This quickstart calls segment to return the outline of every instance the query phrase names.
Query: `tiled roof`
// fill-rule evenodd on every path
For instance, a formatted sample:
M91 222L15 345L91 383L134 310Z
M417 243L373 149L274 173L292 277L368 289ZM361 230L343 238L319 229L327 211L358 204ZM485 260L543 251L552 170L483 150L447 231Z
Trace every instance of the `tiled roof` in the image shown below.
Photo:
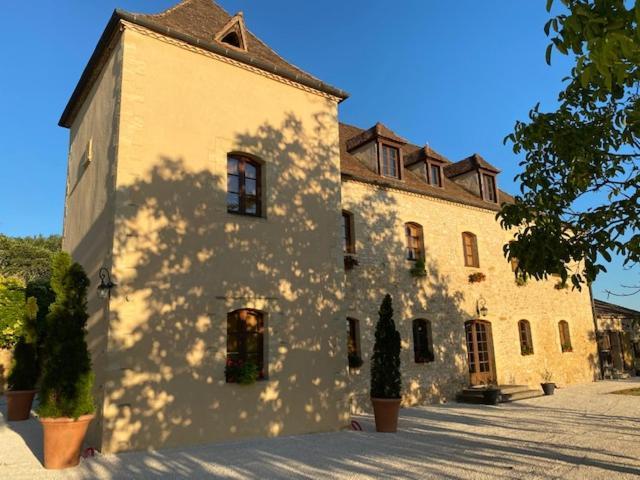
M374 126L347 140L347 147L349 151L351 151L375 138L379 137L396 142L400 144L406 144L407 142L405 139L397 135L387 127L378 121Z
M407 168L403 169L403 180L385 177L372 170L355 156L349 153L348 140L363 134L365 130L348 124L340 123L340 139L341 173L345 177L373 184L397 189L464 204L492 210L500 210L500 205L484 201L475 195L443 175L443 188L430 185L421 177ZM406 142L402 147L403 157L419 155L419 151L424 148ZM513 197L500 190L499 195L500 202L513 202ZM448 162L445 157L430 149L430 153L443 161Z
M631 309L607 302L601 301L603 300L594 299L594 303L596 314L597 316L614 315L618 315L626 317L640 317L640 311L635 310Z
M426 160L430 160L435 161L441 163L451 163L448 159L432 149L427 145L423 147L418 149L411 153L404 156L404 162L407 167L419 162L423 162Z
M69 128L78 110L105 62L112 39L117 32L120 21L125 20L161 34L258 68L334 96L342 100L348 97L347 93L323 82L283 59L247 29L246 34L246 51L231 47L215 39L216 35L232 18L226 11L211 0L182 0L179 4L159 14L135 14L120 10L114 12L67 105L58 124Z
M446 166L444 170L446 176L450 177L454 177L468 172L480 168L487 170L494 173L498 173L501 171L482 158L479 154L475 153L474 154L464 159Z

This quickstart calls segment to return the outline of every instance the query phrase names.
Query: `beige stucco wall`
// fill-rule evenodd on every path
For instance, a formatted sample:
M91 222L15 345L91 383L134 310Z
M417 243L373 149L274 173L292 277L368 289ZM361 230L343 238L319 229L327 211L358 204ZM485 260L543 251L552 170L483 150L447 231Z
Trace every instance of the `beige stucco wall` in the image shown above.
M117 175L113 267L118 289L110 304L111 326L107 369L103 452L296 433L335 430L348 423L345 365L346 335L341 300L344 279L339 242L340 194L337 100L290 85L213 56L127 27L124 32L124 67L120 139ZM268 379L248 387L224 383L227 312L245 307L260 309L266 314ZM263 160L266 218L241 217L226 213L226 156L232 150L252 154Z
M87 340L92 359L95 378L96 419L92 423L87 438L88 445L100 448L102 437L102 404L108 330L108 302L98 297L96 288L99 283L98 272L102 266L109 268L113 238L114 191L118 136L120 94L121 87L123 44L117 38L109 58L79 111L70 129L66 198L62 249L71 253L74 260L82 264L91 282L88 298L89 319Z
M343 207L354 214L356 254L360 265L347 273L346 303L348 316L359 319L365 365L350 376L353 393L353 408L368 409L369 360L372 350L374 329L380 302L387 291L393 296L396 324L403 340L402 363L405 403L451 400L469 382L464 334L464 322L476 317L476 302L481 295L487 300L488 320L492 325L497 375L499 384L538 384L545 367L552 371L556 383L563 384L592 381L596 373L596 347L589 293L554 289L555 279L542 282L529 281L525 286L517 286L509 263L504 259L502 248L509 238L496 221L494 212L394 190L386 190L354 181L344 181L342 189ZM428 276L419 280L409 275L410 261L405 260L404 222L416 222L423 226ZM416 318L431 319L436 359L433 363L415 364L413 358L412 321ZM478 239L480 268L464 267L461 234L465 231L475 232ZM520 319L530 320L535 354L528 356L521 356L517 324ZM563 319L569 321L573 352L561 353L557 322ZM469 284L468 275L479 271L487 275L485 282Z

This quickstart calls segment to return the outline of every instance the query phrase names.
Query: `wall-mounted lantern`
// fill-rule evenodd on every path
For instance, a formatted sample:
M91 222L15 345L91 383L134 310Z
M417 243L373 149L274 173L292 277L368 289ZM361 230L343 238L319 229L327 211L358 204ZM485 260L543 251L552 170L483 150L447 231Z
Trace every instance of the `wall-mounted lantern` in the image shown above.
M99 271L100 283L97 288L99 297L105 299L110 298L111 290L113 288L117 285L111 281L110 273L106 268L102 267Z
M482 295L477 301L477 307L476 307L478 315L483 316L481 317L486 317L488 313L488 309L486 305L487 301L486 300Z

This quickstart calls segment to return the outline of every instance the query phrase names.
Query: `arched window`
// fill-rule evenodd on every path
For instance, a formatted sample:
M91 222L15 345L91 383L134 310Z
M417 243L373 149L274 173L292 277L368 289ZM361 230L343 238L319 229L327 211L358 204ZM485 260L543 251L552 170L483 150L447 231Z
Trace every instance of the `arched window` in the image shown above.
M342 225L343 245L344 253L351 254L355 253L355 242L354 229L353 214L343 209L342 214Z
M434 361L433 340L432 335L431 322L424 319L417 319L413 321L414 358L416 363L425 363Z
M228 212L252 216L262 216L261 185L262 174L260 163L248 157L236 154L229 154L227 160L227 208Z
M478 252L477 239L476 235L470 232L463 232L462 236L463 244L463 250L464 256L465 266L472 267L479 267L479 257Z
M423 231L422 226L416 223L410 222L405 224L407 260L413 260L424 259L424 252Z
M233 371L233 367L241 367L249 363L255 365L258 370L258 378L265 378L264 363L264 322L262 313L252 309L241 309L228 313L227 318L227 371ZM228 373L225 380L229 383L234 383L238 380Z
M572 352L572 347L569 329L569 325L567 321L561 320L558 325L559 329L560 340L562 352Z
M520 320L518 323L518 328L520 341L521 353L523 355L532 355L534 352L530 325L529 321L525 320Z

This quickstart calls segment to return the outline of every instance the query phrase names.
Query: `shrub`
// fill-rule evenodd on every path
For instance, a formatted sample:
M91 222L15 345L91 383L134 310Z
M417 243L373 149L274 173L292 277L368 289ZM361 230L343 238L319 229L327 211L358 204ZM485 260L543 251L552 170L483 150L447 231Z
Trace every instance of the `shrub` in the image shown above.
M25 311L24 312L25 300L25 289L24 284L21 280L14 278L0 277L0 348L10 349L14 347L18 341L22 333Z
M415 277L423 277L427 275L425 263L426 262L422 259L417 259L414 263L410 270L411 275Z
M87 317L87 290L90 283L80 264L72 263L70 256L63 252L56 255L53 260L51 285L56 297L46 317L48 331L43 348L45 357L40 392L41 403L38 412L41 417L77 417L94 412L92 393L93 377L90 358L85 338Z
M260 375L259 367L254 362L228 359L225 368L225 375L227 383L236 383L244 385L252 384L256 382Z
M35 324L38 310L36 299L30 296L27 300L24 316L25 316L22 334L15 347L13 354L13 360L11 369L8 379L8 383L9 389L14 391L23 390L31 390L35 388L39 375L36 340L37 340Z
M49 306L55 301L55 294L52 289L49 280L36 280L27 283L25 293L27 297L35 297L37 304L37 315L35 324L37 341L37 353L40 369L42 369L43 349L47 331L46 324L46 318L49 311Z
M388 293L384 298L379 311L379 318L376 326L374 347L371 362L371 397L375 398L394 399L400 398L401 390L400 357L401 342L399 333L396 329L393 317L392 299Z

